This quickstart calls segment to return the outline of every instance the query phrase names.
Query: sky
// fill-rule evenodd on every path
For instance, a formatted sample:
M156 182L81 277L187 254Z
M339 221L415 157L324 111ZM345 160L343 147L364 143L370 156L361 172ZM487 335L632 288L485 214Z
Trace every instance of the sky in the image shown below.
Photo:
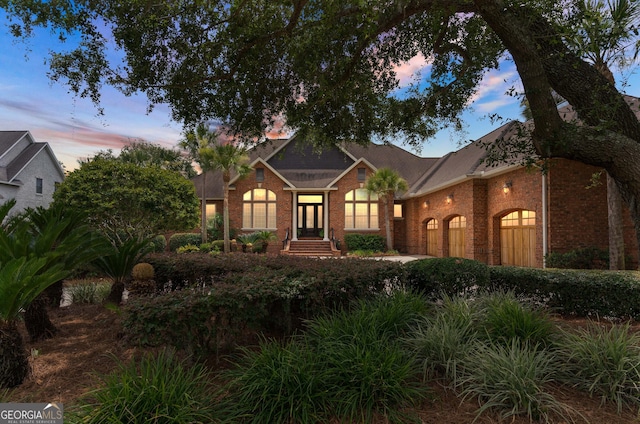
M78 160L85 159L100 151L110 149L118 154L120 148L134 140L142 140L174 149L182 136L182 125L172 120L169 105L156 105L152 113L147 113L148 101L144 95L128 97L110 87L103 86L101 104L105 114L100 115L90 100L74 97L62 83L52 82L47 75L49 70L46 60L50 50L60 51L63 46L47 30L39 30L34 37L25 41L17 40L8 33L6 17L0 11L0 130L29 130L37 142L48 142L59 161L70 171L78 167ZM505 119L522 119L518 98L506 94L511 87L522 90L513 64L505 61L500 68L485 75L469 109L463 116L466 127L463 133L445 130L425 142L418 151L402 144L397 144L421 156L439 157L458 149L467 141L477 139L498 127L500 123L492 122L490 116L497 115ZM617 81L627 80L626 85L619 84L619 88L628 94L640 97L640 67L623 73L615 72ZM397 74L402 85L408 83L414 74L429 65L423 57L417 57L397 68Z

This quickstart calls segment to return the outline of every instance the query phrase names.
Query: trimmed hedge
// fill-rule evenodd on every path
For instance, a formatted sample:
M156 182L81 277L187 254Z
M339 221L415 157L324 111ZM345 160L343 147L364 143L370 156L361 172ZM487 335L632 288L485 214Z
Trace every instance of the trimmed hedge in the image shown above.
M386 251L386 239L380 235L372 234L346 234L344 238L348 251L354 251L358 250L365 251L382 252Z
M541 303L563 315L573 315L589 317L625 318L640 319L640 273L636 271L565 270L553 269L540 269L509 267L490 267L491 284L493 288L512 290L517 294Z
M153 247L152 251L158 253L163 252L166 250L167 242L166 237L163 235L156 235L151 241L151 245L152 243Z
M552 252L547 255L546 260L546 265L550 268L573 269L609 269L609 254L608 250L600 249L596 247L588 247L586 248L578 249L565 253L558 253Z
M474 260L459 258L448 257L446 258L434 258L412 261L405 264L405 283L408 288L421 292L431 298L436 298L443 294L454 296L462 294L471 290L478 290L489 285L489 270L486 264Z
M174 253L178 248L187 245L192 245L199 246L202 242L201 234L197 233L175 233L170 237L169 242L169 250Z
M368 297L400 284L404 266L396 262L349 258L339 259L319 259L284 256L250 255L239 253L215 256L199 253L186 255L152 254L144 259L155 268L155 280L162 288L186 287L151 299L132 300L126 307L125 332L130 339L146 345L169 345L202 353L232 344L240 336L251 330L285 335L300 327L303 321L328 311L346 308L354 300Z

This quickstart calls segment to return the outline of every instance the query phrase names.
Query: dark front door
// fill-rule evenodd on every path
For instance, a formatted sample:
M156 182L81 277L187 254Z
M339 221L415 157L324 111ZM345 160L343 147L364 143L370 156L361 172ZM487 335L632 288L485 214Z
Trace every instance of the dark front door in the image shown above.
M298 221L298 237L322 237L323 215L323 203L322 205L323 195L299 195L298 212L297 223Z

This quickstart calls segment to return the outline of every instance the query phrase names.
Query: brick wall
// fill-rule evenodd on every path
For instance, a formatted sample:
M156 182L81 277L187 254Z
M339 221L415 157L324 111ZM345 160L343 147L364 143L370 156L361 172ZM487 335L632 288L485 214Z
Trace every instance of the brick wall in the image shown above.
M536 212L536 237L535 258L536 266L543 267L542 190L542 175L539 169L518 168L512 171L486 179L466 180L460 184L423 196L406 201L404 226L407 237L405 246L408 253L426 254L426 223L431 219L438 219L437 257L448 256L448 220L461 214L467 218L465 257L482 261L494 265L500 264L500 218L515 210L528 210ZM595 246L604 249L608 248L608 230L606 196L606 185L585 189L591 182L592 175L599 169L573 161L565 160L554 160L548 174L548 248L550 252L566 252L577 248ZM633 266L637 266L638 256L634 228L628 210L625 209L625 239L626 251L631 257ZM512 183L508 193L503 192L503 186L507 181ZM446 196L453 193L453 201L447 205Z

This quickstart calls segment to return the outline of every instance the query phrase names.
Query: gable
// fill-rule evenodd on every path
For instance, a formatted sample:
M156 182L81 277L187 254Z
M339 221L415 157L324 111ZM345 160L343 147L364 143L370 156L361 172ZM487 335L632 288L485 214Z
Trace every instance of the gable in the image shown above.
M333 146L323 148L322 151L314 151L313 145L295 137L267 160L268 165L297 188L321 188L326 187L355 162L353 159L340 148Z

